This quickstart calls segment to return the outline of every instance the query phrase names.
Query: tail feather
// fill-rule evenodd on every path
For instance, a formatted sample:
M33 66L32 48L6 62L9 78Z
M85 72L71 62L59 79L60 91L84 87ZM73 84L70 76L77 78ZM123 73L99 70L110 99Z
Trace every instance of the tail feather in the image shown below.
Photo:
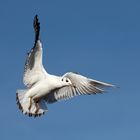
M30 117L33 116L35 117L40 116L46 112L47 111L47 107L44 100L40 100L38 103L35 103L34 101L27 97L25 97L25 95L27 91L28 90L17 90L16 97L17 104L19 108L23 113L24 114L30 116Z

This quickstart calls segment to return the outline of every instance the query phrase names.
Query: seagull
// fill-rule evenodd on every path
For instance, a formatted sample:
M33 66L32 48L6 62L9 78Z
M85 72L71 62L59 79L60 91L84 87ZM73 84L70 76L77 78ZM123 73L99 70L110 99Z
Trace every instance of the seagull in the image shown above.
M50 104L59 101L69 99L75 96L80 95L93 95L98 93L102 93L106 90L105 89L110 87L114 87L114 85L99 81L88 78L77 73L72 72L68 72L66 73L62 76L57 76L49 74L45 69L42 62L42 57L43 53L42 44L40 38L40 23L37 15L35 15L33 23L33 25L35 33L35 42L33 47L28 54L26 60L24 68L23 81L23 82L26 87L26 89L18 89L16 92L16 98L17 104L19 108L23 113L24 114L29 116L30 117L36 117L40 116L44 114L48 111L46 103Z

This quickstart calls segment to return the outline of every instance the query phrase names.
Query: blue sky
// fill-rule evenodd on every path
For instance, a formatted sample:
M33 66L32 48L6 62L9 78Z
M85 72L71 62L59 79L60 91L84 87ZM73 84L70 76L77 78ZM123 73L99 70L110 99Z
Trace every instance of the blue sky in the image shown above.
M120 0L116 1L108 0L70 0L46 0L42 1L32 0L28 1L8 0L1 0L0 9L0 47L1 49L0 54L1 78L0 83L1 87L0 118L0 137L5 140L18 139L23 140L30 139L67 140L75 139L82 140L125 140L140 139L140 90L139 92L140 82L139 76L140 70L140 2L135 0ZM79 96L65 102L66 101L59 102L48 106L49 112L42 117L34 119L21 114L16 105L15 96L16 89L24 88L22 81L23 68L25 60L26 54L34 44L34 33L32 25L34 14L38 14L41 22L41 39L43 44L44 54L43 61L45 67L50 74L62 75L68 71L76 71L88 77L106 82L113 83L120 87L119 89L113 89L106 93L101 95L89 96Z

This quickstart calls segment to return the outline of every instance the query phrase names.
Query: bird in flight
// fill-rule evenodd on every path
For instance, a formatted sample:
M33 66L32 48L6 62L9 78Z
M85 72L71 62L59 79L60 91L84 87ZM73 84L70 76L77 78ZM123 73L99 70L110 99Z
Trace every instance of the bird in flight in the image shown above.
M40 24L37 14L34 18L34 20L33 25L35 33L35 42L33 47L28 54L25 64L24 68L23 83L25 84L26 88L27 89L21 89L17 90L16 94L16 98L17 104L20 110L25 114L31 117L31 116L36 117L40 116L46 112L48 111L46 103L51 104L49 103L54 103L61 100L69 99L75 96L80 95L84 95L86 94L91 95L104 92L105 88L114 87L114 85L99 81L88 78L79 74L73 72L69 72L65 74L62 76L57 76L49 74L44 68L43 64L42 63L42 56L43 52L42 45L40 38Z

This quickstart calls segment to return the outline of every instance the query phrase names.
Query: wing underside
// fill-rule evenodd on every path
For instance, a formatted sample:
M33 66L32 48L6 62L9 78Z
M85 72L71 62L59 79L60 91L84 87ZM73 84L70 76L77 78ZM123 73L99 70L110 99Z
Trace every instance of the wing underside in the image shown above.
M42 46L41 42L39 38L40 27L40 23L39 23L37 15L36 15L34 19L34 24L33 22L35 34L35 42L34 46L28 54L26 60L25 64L24 71L23 81L26 86L29 87L36 83L37 82L42 78L43 78L46 72L42 64L42 52L43 54Z
M115 85L113 85L99 81L91 79L88 78L78 74L70 72L71 73L67 73L62 77L66 77L70 79L72 83L72 85L70 86L63 87L59 89L57 89L47 97L46 101L48 101L48 103L52 103L60 100L64 100L69 99L75 96L82 95L91 95L99 93L104 93L106 88L112 87Z

